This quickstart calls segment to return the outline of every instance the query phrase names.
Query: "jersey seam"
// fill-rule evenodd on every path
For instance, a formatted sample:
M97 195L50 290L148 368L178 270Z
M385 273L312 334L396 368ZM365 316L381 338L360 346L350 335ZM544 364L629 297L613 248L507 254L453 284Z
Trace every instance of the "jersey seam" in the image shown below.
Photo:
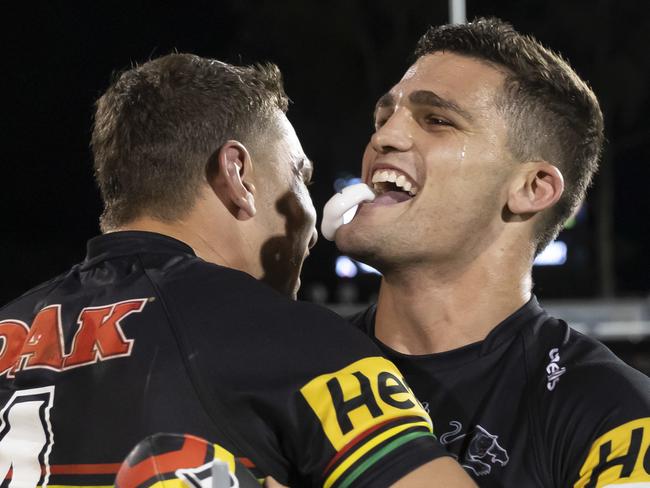
M531 394L525 396L525 399L527 412L530 424L534 427L531 430L532 444L536 459L543 459L546 461L542 463L534 463L538 479L542 481L545 485L545 478L541 469L540 465L548 465L548 460L543 449L538 448L541 436L541 424L539 416L540 412L536 410L535 405L530 400ZM526 389L532 388L534 385L531 381L531 373L529 369L529 358L526 346L526 340L522 333L521 339L524 358L524 367L526 379Z

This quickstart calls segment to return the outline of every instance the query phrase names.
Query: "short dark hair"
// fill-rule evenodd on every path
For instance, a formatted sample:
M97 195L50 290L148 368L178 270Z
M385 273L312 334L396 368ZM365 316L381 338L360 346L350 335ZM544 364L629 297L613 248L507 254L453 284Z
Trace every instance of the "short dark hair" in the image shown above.
M274 124L278 111L286 112L288 104L279 69L273 64L237 66L189 54L169 54L121 73L97 102L91 143L96 178L104 204L100 225L104 231L120 226L143 214L167 221L183 217L194 205L201 182L205 181L208 162L228 139L233 139L252 145L263 132Z
M536 252L541 252L558 234L566 221L582 200L597 168L603 144L603 117L596 97L588 85L581 79L561 56L544 47L532 37L520 34L508 23L495 18L479 18L468 24L446 25L431 28L420 38L415 53L416 58L436 52L446 51L474 58L487 63L505 72L504 86L496 101L509 122L508 148L518 160L545 160L557 166L565 178L565 191L558 203L543 216L536 230L535 240Z

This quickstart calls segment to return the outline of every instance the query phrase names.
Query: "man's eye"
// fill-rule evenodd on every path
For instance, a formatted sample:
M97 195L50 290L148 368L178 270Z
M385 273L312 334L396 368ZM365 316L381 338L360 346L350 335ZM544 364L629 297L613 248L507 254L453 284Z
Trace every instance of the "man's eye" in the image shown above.
M434 115L429 115L424 118L427 125L439 125L448 126L452 125L450 122L445 119L438 117Z

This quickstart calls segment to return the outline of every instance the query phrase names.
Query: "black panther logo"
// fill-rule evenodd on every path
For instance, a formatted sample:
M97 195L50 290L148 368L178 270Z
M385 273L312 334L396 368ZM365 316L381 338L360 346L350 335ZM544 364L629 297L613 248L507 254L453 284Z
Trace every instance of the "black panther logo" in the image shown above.
M460 444L460 454L457 458L463 467L473 472L478 476L483 476L490 473L493 465L497 464L504 467L509 461L509 457L506 450L501 447L498 442L498 436L491 434L478 424L466 433L459 434L462 429L462 423L455 421L451 421L450 425L455 429L440 436L440 441L444 446L459 442Z

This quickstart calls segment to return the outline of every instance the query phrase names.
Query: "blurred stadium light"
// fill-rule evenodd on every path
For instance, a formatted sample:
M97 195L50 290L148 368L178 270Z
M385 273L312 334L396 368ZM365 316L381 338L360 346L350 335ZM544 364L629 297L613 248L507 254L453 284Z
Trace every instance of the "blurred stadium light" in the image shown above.
M567 257L567 244L564 242L559 240L555 240L548 245L536 258L533 265L539 266L562 265L566 263Z

